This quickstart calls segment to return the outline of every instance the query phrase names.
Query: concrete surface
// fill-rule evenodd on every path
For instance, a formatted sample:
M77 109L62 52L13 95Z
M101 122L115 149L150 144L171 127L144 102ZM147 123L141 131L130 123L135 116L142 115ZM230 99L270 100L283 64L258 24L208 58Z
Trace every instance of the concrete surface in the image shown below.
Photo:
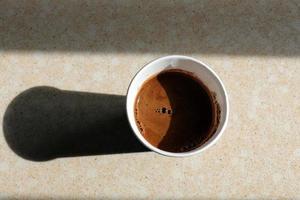
M0 1L0 121L5 131L4 113L16 113L20 116L30 116L50 108L37 101L18 104L17 109L9 110L12 100L20 93L36 86L48 86L70 91L86 92L101 94L86 101L86 97L76 98L69 102L64 99L63 113L90 113L87 118L82 117L82 124L73 124L81 130L79 138L83 138L89 127L84 126L84 122L95 123L103 117L96 108L105 108L95 99L104 95L117 95L114 102L120 106L130 80L143 65L155 58L170 54L182 54L192 56L210 65L223 80L229 94L231 111L228 126L223 136L216 145L200 155L180 159L165 157L138 149L131 150L119 148L117 153L97 148L96 141L83 139L82 142L91 142L92 149L85 143L81 149L78 140L66 149L75 152L74 157L69 153L68 157L58 156L54 159L42 162L34 162L17 155L8 145L2 130L0 136L0 198L59 199L85 198L96 199L276 199L300 199L300 92L300 1L279 1L275 0L249 1L131 1L88 1L84 0L50 1ZM31 122L9 115L9 128L21 126L13 130L22 130L21 121L26 124ZM35 133L47 133L41 126L37 126L42 132L37 131L32 124L26 125L29 131L21 132L26 136ZM121 126L126 127L121 106L114 110L121 121ZM38 110L28 109L27 105L38 105ZM116 120L111 110L106 110L112 120ZM127 128L122 128L121 133L130 134ZM53 114L51 119L58 120L61 126L63 119L56 119ZM71 129L65 129L71 131L65 133L79 133ZM37 140L27 140L35 144L39 144ZM33 146L33 150L43 148L40 146ZM67 121L74 122L71 114ZM84 102L90 105L86 111ZM91 132L96 139L97 131ZM51 144L55 144L54 139L50 137ZM51 145L47 150L55 151ZM63 138L64 144L69 140ZM105 127L107 131L112 127ZM20 114L20 108L24 113Z

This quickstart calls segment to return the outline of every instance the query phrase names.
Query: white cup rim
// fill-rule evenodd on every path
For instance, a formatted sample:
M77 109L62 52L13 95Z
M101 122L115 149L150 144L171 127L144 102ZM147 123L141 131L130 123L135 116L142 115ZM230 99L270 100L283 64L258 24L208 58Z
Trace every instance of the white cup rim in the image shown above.
M157 153L165 156L174 157L185 157L190 156L201 153L202 152L210 147L216 143L223 134L228 122L229 114L229 104L228 95L226 91L225 87L223 83L217 74L206 64L201 61L191 57L182 55L167 55L169 56L165 56L157 58L151 61L146 64L139 70L136 73L132 79L130 83L127 91L126 100L126 111L130 126L135 135L141 143L151 150ZM185 59L190 60L199 64L203 66L209 71L210 71L217 80L219 83L224 93L226 110L224 123L223 124L221 130L218 132L216 137L211 141L209 143L191 151L185 152L170 152L162 150L156 147L151 144L144 138L140 132L138 133L134 130L133 125L130 121L129 112L133 112L133 109L132 111L128 110L129 105L128 107L129 102L128 99L128 95L130 88L136 77L142 70L146 68L151 64L155 62L159 62L162 60L167 59L171 59L169 58L180 59Z

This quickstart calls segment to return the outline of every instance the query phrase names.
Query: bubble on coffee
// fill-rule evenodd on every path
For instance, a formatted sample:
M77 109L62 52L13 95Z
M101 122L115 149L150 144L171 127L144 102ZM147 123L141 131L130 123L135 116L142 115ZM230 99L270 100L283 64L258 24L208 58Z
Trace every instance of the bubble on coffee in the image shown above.
M159 108L155 109L155 112L163 114L169 114L170 115L174 113L175 112L171 109L167 109L166 107L161 107L163 108Z

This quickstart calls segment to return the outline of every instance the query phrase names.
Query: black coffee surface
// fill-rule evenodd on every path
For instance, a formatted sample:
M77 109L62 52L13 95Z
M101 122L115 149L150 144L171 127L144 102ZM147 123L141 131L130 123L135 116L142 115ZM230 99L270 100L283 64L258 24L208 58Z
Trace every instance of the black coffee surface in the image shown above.
M218 107L214 98L207 88L203 83L190 73L180 70L169 70L162 72L146 81L141 88L136 99L135 106L135 114L136 122L146 140L155 146L163 150L171 152L184 152L189 151L198 147L209 139L216 129L218 122Z

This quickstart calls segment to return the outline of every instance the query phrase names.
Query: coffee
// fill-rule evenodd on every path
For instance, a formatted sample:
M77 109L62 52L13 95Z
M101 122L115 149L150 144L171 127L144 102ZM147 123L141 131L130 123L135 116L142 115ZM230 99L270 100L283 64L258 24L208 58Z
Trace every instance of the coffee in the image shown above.
M154 146L162 150L170 152L186 152L194 149L200 146L208 140L215 132L219 122L220 110L214 96L202 82L191 73L181 70L174 69L164 71L150 78L144 83L139 91L135 101L135 119L140 131L145 139Z

